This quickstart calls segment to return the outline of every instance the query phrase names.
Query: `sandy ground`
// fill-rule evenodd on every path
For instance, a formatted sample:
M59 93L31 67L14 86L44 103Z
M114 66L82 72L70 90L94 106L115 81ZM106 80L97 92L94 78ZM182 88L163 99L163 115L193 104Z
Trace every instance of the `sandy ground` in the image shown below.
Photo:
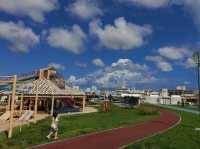
M9 129L9 120L7 121L0 121L0 132L5 131ZM33 122L35 120L32 119L28 121L21 123L23 122L17 121L19 120L15 118L14 120L13 127L19 127L17 126L28 124L29 122ZM38 113L36 119L36 121L44 119L49 116L49 114L43 113Z
M93 107L86 107L84 112L67 113L59 114L60 116L71 115L77 115L81 114L90 113L97 112L97 109ZM5 131L9 129L9 120L7 121L0 121L0 132ZM18 126L27 124L31 122L34 122L34 119L32 119L28 121L21 123L23 122L19 122L16 118L14 120L13 127L18 127ZM37 115L36 120L37 121L47 118L49 116L51 116L49 114L45 113L40 113L40 111Z

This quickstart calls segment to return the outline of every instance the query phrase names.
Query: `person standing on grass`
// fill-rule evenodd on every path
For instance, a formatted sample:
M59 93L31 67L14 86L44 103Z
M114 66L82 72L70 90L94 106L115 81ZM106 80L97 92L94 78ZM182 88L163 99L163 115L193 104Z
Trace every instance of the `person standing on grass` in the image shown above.
M52 139L50 138L54 137L54 139L58 139L58 121L59 123L58 114L55 112L54 111L51 125L51 129L50 132L47 136L48 139Z

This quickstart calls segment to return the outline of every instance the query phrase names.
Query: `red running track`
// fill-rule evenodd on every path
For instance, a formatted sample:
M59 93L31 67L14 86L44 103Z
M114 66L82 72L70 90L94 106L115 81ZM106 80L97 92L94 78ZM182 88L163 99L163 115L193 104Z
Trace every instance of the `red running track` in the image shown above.
M101 132L97 133L94 133L73 138L69 139L66 139L59 141L47 144L36 146L32 148L37 149L88 149L116 149L124 145L126 145L151 136L165 131L174 126L180 122L180 117L178 116L174 113L167 110L166 110L161 109L160 112L161 114L159 118L150 121L135 125L123 128L118 128Z

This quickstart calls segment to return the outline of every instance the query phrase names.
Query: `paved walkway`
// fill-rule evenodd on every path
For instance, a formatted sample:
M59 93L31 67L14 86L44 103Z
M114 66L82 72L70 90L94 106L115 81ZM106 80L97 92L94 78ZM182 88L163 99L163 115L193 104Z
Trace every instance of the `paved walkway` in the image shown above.
M157 106L171 109L175 110L182 111L195 114L200 114L200 112L196 110L189 109L178 107L173 106L169 105L158 104L154 104Z
M38 149L66 149L64 148L71 149L115 149L127 144L143 139L162 132L172 127L180 122L180 117L178 116L174 113L167 110L160 110L161 114L161 116L157 119L146 122L139 124L123 128L119 128L102 132L98 133L95 133L82 136L69 139L66 139L59 141L51 143L33 147L33 148Z

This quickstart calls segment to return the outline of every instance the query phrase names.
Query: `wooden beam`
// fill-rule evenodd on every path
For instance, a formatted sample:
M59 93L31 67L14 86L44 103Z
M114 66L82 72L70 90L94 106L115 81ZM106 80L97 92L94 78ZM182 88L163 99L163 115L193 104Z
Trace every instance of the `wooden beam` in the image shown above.
M0 80L0 83L12 83L14 81L12 80Z
M16 85L17 77L15 74L13 77L13 81L12 94L11 107L10 116L9 127L8 138L11 138L12 137L13 125L13 113L14 109L15 99L16 95L15 97L16 91Z
M85 110L86 98L86 96L84 96L83 99L82 108L82 112L86 111Z
M8 95L8 104L6 110L9 111L10 111L11 101L11 97L12 96Z
M63 96L59 95L38 95L38 97L43 98L52 98L54 96L56 98L71 98L69 97L73 96L75 95L68 95L64 96L63 94ZM33 94L29 95L25 95L22 97L27 97L34 98L37 96L35 95L31 95ZM84 97L84 95L78 95L80 96L74 96L76 97Z
M52 99L51 108L51 114L53 117L54 109L54 103L55 97L53 95Z
M20 103L20 117L22 115L23 109L23 94L21 94Z
M36 82L36 92L35 101L34 114L34 122L36 123L37 110L38 104L38 86Z

